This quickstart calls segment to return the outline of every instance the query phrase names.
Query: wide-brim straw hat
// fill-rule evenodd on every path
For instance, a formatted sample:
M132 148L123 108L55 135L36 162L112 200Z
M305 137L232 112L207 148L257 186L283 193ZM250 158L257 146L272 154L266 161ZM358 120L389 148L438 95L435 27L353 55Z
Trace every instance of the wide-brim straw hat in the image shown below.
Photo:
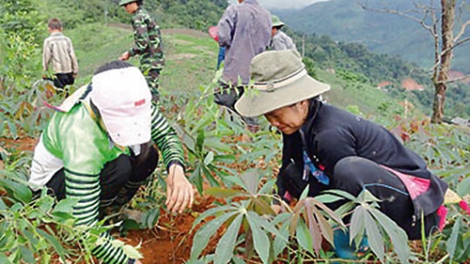
M309 76L302 61L300 54L294 50L279 50L277 51L266 51L256 56L252 59L250 67L251 79L254 83L248 87L235 105L236 110L243 116L248 117L253 117L265 114L277 109L297 103L317 96L324 93L330 89L330 85L320 82Z

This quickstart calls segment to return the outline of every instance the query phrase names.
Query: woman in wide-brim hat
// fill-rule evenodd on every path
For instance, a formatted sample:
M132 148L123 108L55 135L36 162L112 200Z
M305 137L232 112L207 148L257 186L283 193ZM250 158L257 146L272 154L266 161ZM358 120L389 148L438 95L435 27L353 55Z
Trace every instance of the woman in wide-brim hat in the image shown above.
M363 190L367 189L380 200L380 210L387 215L406 231L409 239L421 239L421 223L425 223L424 229L427 235L443 222L444 216L438 214L443 203L447 184L429 171L423 159L405 147L385 128L333 106L317 100L318 96L329 90L330 86L314 79L307 74L299 54L292 50L264 52L253 59L250 66L251 77L254 83L235 104L236 109L241 115L250 117L264 115L271 124L281 131L283 135L282 165L277 181L278 195L287 201L292 197L298 198L306 186L309 185L309 196L314 196L325 189L339 189L356 196ZM340 257L349 257L338 250L342 245L336 245L337 253ZM328 204L333 210L343 203Z

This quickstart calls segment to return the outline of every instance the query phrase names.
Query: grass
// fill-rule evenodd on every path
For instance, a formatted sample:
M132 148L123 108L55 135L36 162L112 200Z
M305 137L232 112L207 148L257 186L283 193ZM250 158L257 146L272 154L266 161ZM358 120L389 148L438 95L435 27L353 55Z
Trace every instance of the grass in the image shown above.
M377 89L371 85L365 84L356 84L340 79L334 74L320 70L316 70L320 80L331 85L331 90L325 96L329 103L344 109L348 108L348 106L357 106L362 113L366 115L376 115L387 116L398 113L402 113L404 109L398 103L398 101L390 97L387 93L382 90Z
M163 39L166 58L166 64L161 76L161 85L163 95L184 95L190 92L198 91L200 85L207 84L211 81L215 73L215 68L217 57L217 43L208 37L199 37L180 34L163 34ZM72 39L79 62L80 70L79 77L76 84L80 86L90 81L93 72L101 65L108 61L117 59L122 53L130 48L133 44L133 38L132 31L128 29L117 27L108 27L104 25L96 24L90 24L64 33ZM129 61L138 67L139 61L138 57L134 57Z
M195 93L200 94L200 85L208 85L214 77L217 58L218 46L210 37L198 32L188 30L188 35L179 30L163 30L163 37L166 60L166 64L161 76L161 90L163 97L174 96L184 101ZM132 31L128 28L114 26L110 27L99 24L89 24L64 33L73 40L80 67L79 77L76 84L80 86L90 81L92 74L96 68L108 61L116 59L133 44L133 38ZM403 108L385 92L366 84L357 85L339 78L334 74L317 69L318 78L324 82L331 84L332 90L325 96L330 103L345 109L352 105L357 106L360 111L368 116L374 115L385 116L403 112ZM129 61L137 66L139 62L139 58L135 57Z

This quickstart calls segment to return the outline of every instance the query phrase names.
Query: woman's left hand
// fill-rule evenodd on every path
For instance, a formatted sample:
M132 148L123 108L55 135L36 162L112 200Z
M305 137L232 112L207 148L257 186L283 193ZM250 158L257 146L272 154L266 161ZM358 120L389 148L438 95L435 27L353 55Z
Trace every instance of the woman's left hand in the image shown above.
M175 164L170 166L169 170L169 174L167 180L167 196L166 205L169 210L173 212L177 212L182 213L185 208L189 208L192 206L194 198L194 189L193 187L186 177L184 173L183 167L177 164Z

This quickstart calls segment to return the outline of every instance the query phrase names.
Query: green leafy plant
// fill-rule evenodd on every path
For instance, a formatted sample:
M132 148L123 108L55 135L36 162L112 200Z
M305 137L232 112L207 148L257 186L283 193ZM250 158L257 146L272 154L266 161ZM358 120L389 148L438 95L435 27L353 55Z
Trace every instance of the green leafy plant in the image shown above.
M11 152L8 156L2 158L4 162L4 169L0 171L0 263L50 263L59 259L63 262L67 260L93 262L92 250L105 239L100 236L115 226L104 226L104 220L92 226L77 226L75 218L72 214L73 207L78 201L73 199L64 199L58 202L52 197L47 194L47 189L43 188L39 192L33 193L27 181L27 164L30 164L30 157L24 153ZM111 242L122 248L127 255L132 258L141 258L136 248L118 241Z
M343 191L335 190L325 191L325 194L317 197L318 200L326 202L334 202L344 198L350 201L337 209L336 213L344 216L352 212L349 230L350 234L350 243L355 243L356 248L358 248L363 238L367 237L372 251L381 262L385 263L385 258L386 248L392 248L401 263L408 263L411 256L411 252L408 243L408 239L405 231L401 228L392 220L378 209L380 200L375 197L365 188L357 198Z
M327 196L313 197L307 197L309 188L307 187L302 194L288 219L290 235L294 237L301 249L312 254L313 255L319 257L322 246L323 239L325 239L333 246L333 227L346 229L346 228L340 216L338 215L324 204L326 202L330 202L332 197ZM333 200L337 200L334 197Z
M254 169L238 177L229 177L234 182L240 184L241 189L228 189L214 188L207 190L207 193L219 197L232 198L237 197L244 200L233 201L226 205L213 208L208 210L200 215L195 221L193 225L193 229L206 219L207 222L201 226L195 234L193 246L191 250L191 260L197 260L211 237L225 224L226 230L220 239L215 250L214 263L227 263L232 259L238 258L235 254L237 246L244 242L248 257L252 255L254 250L263 263L271 263L275 256L275 252L279 253L283 250L275 247L279 245L279 240L286 241L287 237L281 232L279 232L275 225L276 221L271 220L274 213L270 206L270 189L273 183L269 182L261 188L257 188L260 178Z

